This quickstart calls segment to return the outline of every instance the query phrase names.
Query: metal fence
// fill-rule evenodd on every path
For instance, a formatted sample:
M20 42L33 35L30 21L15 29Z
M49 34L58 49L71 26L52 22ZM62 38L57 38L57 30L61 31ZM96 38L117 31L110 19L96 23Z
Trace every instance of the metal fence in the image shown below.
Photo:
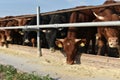
M40 44L40 34L39 29L42 28L48 28L55 27L53 28L62 27L74 27L72 26L77 27L93 27L102 26L100 27L109 26L120 26L120 21L115 21L101 22L91 22L77 23L71 23L59 24L55 24L43 25L39 25L39 19L40 21L39 16L40 11L38 6L37 11L37 25L31 26L16 26L12 27L14 26L8 27L0 27L0 30L9 29L32 29L30 30L34 29L32 30L37 29L37 41L38 55L41 56L42 56L42 54Z
M72 26L77 27L90 27L88 28L93 27L102 26L100 27L109 26L120 26L120 21L110 21L108 22L92 22L78 23L73 23L59 24L55 24L45 25L41 25L27 26L17 26L11 27L13 26L9 27L0 27L1 30L6 29L26 29L30 30L29 29L31 30L34 29L32 30L42 28L47 28L56 27L54 28L61 27L71 27L69 26L74 27ZM38 55L41 56L42 56L42 54L40 46L40 35L39 37L40 34L38 29L37 32L37 41Z

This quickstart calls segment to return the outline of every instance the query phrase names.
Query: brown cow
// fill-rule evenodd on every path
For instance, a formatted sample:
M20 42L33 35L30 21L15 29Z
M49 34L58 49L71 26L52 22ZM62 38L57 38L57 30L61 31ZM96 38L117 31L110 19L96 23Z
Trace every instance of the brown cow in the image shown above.
M7 30L0 30L0 38L1 36L0 40L0 44L3 45L3 43L4 43L6 38L4 37L6 32L5 31ZM0 21L0 27L6 26L9 21L7 20L3 21ZM6 17L5 16L5 18L6 18Z
M22 38L20 34L18 29L7 29L9 30L5 30L7 34L6 33L6 37L10 39L9 42L17 44L20 44L20 41L22 41L21 37ZM18 26L19 22L15 19L11 19L11 21L10 19L6 25L6 27L14 26ZM10 42L10 40L11 40L11 41Z
M98 27L97 31L98 29L98 37L97 35L98 39L98 53L96 54L103 55L107 55L113 57L118 57L119 56L119 52L118 54L117 50L113 50L115 51L111 53L109 49L118 48L119 48L119 44L120 40L119 42L120 38L120 28L116 26L112 26L112 27L107 26L105 27ZM96 17L97 18L93 21L118 21L119 19L119 17L112 8L106 7L108 8L104 8L100 9L99 14L94 13Z
M19 44L22 45L23 44L23 36L24 36L24 32L22 31L22 29L13 29L13 30L11 30L11 37L12 37L12 42L13 44ZM16 18L13 20L13 24L15 24L15 20L17 23L16 26L23 26L26 25L30 21L30 18ZM14 27L15 25L13 25ZM11 25L12 25L12 24Z
M11 30L0 30L1 34L0 32L1 40L1 45L3 46L5 45L3 44L8 45L8 42L12 40L11 37L10 32L11 34ZM16 21L10 20L3 20L5 21L1 21L1 26L4 27L12 26L16 25L18 23ZM4 18L8 18L10 17L6 17ZM6 47L8 47L7 45ZM12 25L11 26L11 24L12 24ZM14 24L15 25L13 25L13 24Z
M6 34L6 31L4 30L0 30L0 46L3 46L8 47L7 40L7 38L5 34Z
M0 30L0 42L1 46L2 46L6 45L4 46L8 47L7 40L11 41L9 40L12 40L10 38L9 31L7 30ZM3 21L1 21L0 24L1 27L6 26L9 21L7 20ZM8 36L8 37L7 38L7 36Z
M23 41L21 33L22 31L19 29L7 29L9 30L5 29L7 30L0 30L0 35L1 39L0 37L0 42L3 47L4 44L8 45L8 41L9 42L16 44L22 44L22 42L23 44L22 39ZM0 21L0 26L3 27L16 26L22 26L26 24L28 19L21 18L19 19L12 17L14 19L10 19L8 18L12 18L8 16L3 19L7 19L6 20Z
M72 26L70 27L69 27L67 36L63 41L59 41L61 40L56 41L56 44L59 46L63 46L63 48L66 54L67 58L67 63L69 64L73 64L76 59L76 64L78 59L78 53L79 55L79 59L80 57L81 53L80 55L81 50L78 49L85 49L85 51L86 53L89 45L90 40L93 39L93 45L95 42L95 38L96 28L91 28L83 27L77 28ZM83 10L85 11L81 11L73 12L70 17L70 23L81 22L91 22L93 20L95 16L93 14L91 10ZM93 50L94 52L94 47Z

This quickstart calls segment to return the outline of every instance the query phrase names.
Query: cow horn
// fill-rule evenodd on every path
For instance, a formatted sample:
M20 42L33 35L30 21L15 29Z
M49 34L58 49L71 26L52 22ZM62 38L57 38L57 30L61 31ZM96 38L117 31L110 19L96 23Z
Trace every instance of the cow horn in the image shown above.
M81 40L82 39L75 39L75 42L77 42Z
M97 15L94 11L93 14L100 20L104 20L106 19L102 16Z
M56 39L62 42L65 40L63 39Z

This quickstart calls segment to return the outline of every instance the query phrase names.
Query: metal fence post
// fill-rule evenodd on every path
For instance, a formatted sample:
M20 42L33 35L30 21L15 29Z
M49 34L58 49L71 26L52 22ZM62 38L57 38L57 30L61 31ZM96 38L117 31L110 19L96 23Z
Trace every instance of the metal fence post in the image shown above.
M37 46L38 50L37 53L38 51L38 56L42 56L41 46L40 37L40 28L38 28L37 33ZM37 10L37 26L41 25L40 24L40 7L38 5Z

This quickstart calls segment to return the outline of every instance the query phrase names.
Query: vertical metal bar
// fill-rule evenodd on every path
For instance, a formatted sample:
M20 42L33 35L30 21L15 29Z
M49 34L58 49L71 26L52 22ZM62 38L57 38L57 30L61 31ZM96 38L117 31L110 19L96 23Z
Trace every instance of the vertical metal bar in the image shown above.
M39 32L40 28L38 28L37 33L37 43L38 53L37 51L38 55L38 56L42 56L42 54L40 42L40 30ZM40 24L40 7L38 5L37 10L37 26L41 25Z

